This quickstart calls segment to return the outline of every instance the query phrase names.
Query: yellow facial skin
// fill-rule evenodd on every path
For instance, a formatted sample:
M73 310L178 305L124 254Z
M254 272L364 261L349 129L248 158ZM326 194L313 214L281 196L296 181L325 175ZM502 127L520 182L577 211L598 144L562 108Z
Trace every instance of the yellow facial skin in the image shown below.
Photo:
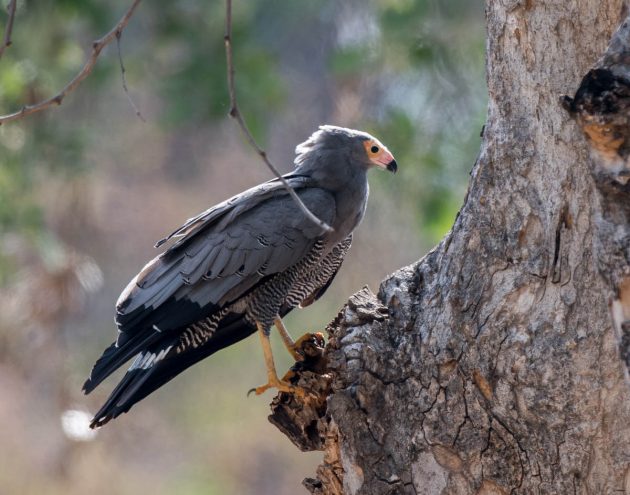
M393 156L385 146L376 139L369 139L363 142L363 145L370 162L379 168L395 172L397 168L396 162Z

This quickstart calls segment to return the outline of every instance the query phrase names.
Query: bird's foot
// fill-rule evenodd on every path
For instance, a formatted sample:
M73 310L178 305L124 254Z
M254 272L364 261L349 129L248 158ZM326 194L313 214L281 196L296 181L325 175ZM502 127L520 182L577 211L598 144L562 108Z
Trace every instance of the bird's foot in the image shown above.
M304 357L300 352L296 341L296 343L291 345L287 345L287 349L288 351L296 362L303 361Z
M315 333L306 333L298 339L295 342L291 347L287 347L292 355L296 362L303 361L312 354L314 348L323 348L325 344L324 336L320 331Z
M276 388L279 392L283 392L291 394L295 396L300 399L304 399L307 394L305 389L301 387L295 386L283 380L277 379L273 380L273 379L266 384L249 390L247 395L249 396L251 393L255 393L255 395L260 395L269 389Z
M325 343L324 337L321 332L316 332L314 333L307 333L300 337L295 343L295 347L299 351L301 355L305 355L307 352L307 346L311 345L315 345L321 348L324 347Z

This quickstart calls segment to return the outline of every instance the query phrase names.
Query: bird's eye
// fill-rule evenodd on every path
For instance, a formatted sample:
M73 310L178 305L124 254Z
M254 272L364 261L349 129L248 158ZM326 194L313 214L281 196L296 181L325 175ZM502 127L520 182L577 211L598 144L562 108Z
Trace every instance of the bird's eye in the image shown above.
M375 153L374 154L378 152L379 150L378 146L372 146L370 149L371 153Z

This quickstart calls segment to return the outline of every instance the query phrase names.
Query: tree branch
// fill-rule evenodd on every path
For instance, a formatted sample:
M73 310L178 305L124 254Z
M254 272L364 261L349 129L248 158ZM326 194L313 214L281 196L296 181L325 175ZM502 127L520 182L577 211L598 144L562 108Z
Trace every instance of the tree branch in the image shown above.
M76 89L80 84L92 71L103 48L113 41L125 28L141 0L134 0L131 6L116 25L103 37L93 42L92 47L92 51L79 73L56 95L47 99L31 105L26 105L20 110L13 113L0 116L0 125L4 123L20 119L28 115L42 111L55 104L60 105L67 94ZM6 42L6 33L5 35L5 44Z
M235 70L233 60L231 32L232 34L232 0L226 0L226 23L224 40L226 55L228 88L230 100L230 108L229 115L236 120L245 138L250 145L257 153L268 167L282 183L285 188L297 205L307 217L311 221L327 232L334 232L333 228L321 220L310 211L304 204L294 190L282 176L274 165L269 160L266 153L256 142L246 124L238 106L235 85Z
M7 6L8 18L5 29L4 38L2 45L0 45L0 58L1 58L6 48L12 44L11 37L13 26L16 10L16 6L17 0L11 0Z
M124 66L123 61L121 50L121 39L122 31L118 31L116 34L117 50L121 72L122 83L123 89L126 95L128 100L136 115L142 122L146 122L144 117L130 95L127 85L126 78L126 70Z

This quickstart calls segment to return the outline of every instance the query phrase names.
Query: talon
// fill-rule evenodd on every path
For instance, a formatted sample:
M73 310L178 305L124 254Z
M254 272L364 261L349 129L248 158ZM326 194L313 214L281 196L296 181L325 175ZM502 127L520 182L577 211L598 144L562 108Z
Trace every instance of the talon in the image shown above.
M280 380L286 383L293 383L293 381L296 377L296 374L292 367L285 374Z
M287 393L292 394L301 399L306 398L306 391L301 387L294 386L287 383L283 381L279 381L276 383L268 383L264 385L254 388L250 389L247 394L249 396L253 392L257 395L261 395L269 389L272 388L276 388L279 392L283 392Z
M325 343L324 337L321 332L316 332L314 333L307 333L300 337L295 343L295 348L304 358L304 350L303 348L305 344L311 343L319 347L324 347Z
M256 395L260 395L270 388L275 388L282 392L292 394L300 398L306 398L306 392L303 388L291 385L291 384L278 378L273 360L273 357L268 335L261 324L257 322L258 331L260 338L266 365L268 380L267 384L255 388L249 391L248 395L253 391Z
M300 399L305 399L307 394L305 389L301 387L290 386L289 390L285 391L286 393L290 393Z
M302 336L293 343L292 344L286 343L286 346L292 356L296 362L300 362L306 359L308 353L307 345L312 344L319 348L323 348L325 345L325 341L322 332L317 332L315 333L307 333Z
M306 345L311 344L315 345L317 347L323 348L325 344L325 341L322 333L318 332L314 333L306 333L294 342L285 327L280 317L276 316L274 323L284 343L286 348L296 362L304 361L307 355Z

